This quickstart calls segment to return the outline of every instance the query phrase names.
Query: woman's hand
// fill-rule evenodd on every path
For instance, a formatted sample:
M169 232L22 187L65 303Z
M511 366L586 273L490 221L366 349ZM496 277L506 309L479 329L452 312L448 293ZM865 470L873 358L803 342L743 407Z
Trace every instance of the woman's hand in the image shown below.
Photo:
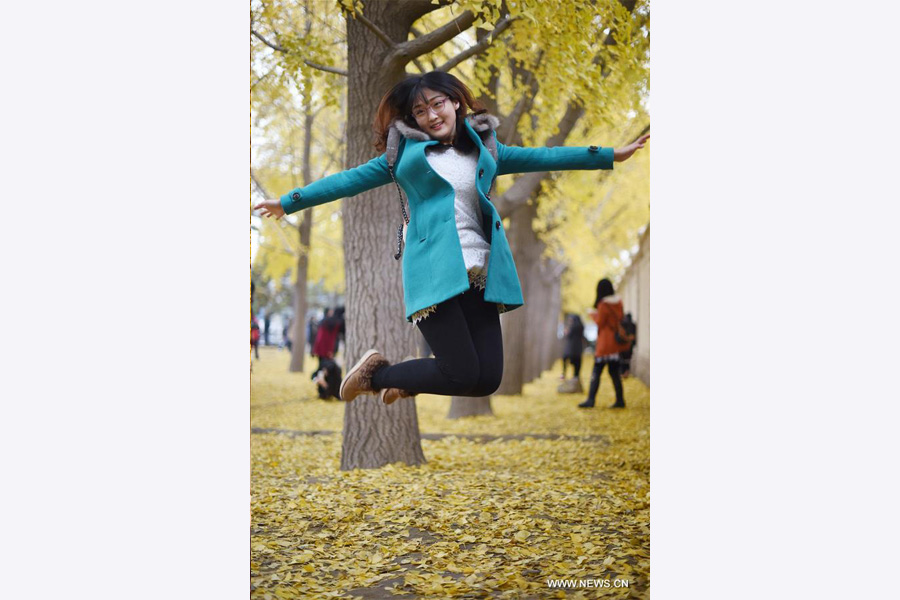
M285 214L280 202L278 199L267 199L256 204L253 208L259 211L261 216L265 217L269 217L273 216L277 219L282 218Z
M632 156L638 149L643 148L646 141L649 140L650 134L645 134L632 143L621 148L614 149L614 162L623 162Z

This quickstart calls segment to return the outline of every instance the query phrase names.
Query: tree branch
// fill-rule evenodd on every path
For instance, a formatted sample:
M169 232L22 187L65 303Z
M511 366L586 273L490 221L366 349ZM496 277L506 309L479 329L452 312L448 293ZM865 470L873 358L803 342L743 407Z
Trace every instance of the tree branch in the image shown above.
M494 202L502 218L510 215L522 206L535 194L539 191L541 184L549 173L545 171L526 174L518 178L508 190ZM562 145L586 110L570 102L565 113L558 126L558 133L548 138L545 146L550 147Z
M360 22L373 32L375 35L391 49L395 49L399 46L393 41L376 25L371 21L361 12L354 13L354 18Z
M506 30L517 17L512 17L506 15L500 19L491 33L483 38L473 46L455 56L436 69L444 72L448 71L456 66L463 61L470 57L483 52L489 47L499 34Z
M325 65L315 63L303 58L303 62L308 66L315 69L340 75L347 77L348 75L347 71ZM291 54L292 52L276 44L271 43L260 34L251 28L251 34L256 37L261 41L274 50L287 54Z
M626 143L632 143L638 139L642 136L650 132L650 124L648 123L641 131L641 132L634 137L631 141Z
M263 243L259 243L259 247L262 248L277 252L280 252L288 255L292 257L297 258L298 254L290 250L280 247L278 247Z
M278 219L272 224L284 246L284 251L298 258L302 252L300 253L294 251L285 233L284 228L286 225L293 228L293 224L289 222L285 223L285 219L283 217L282 219ZM262 234L261 229L259 234Z
M501 127L497 133L506 145L519 143L520 137L518 131L518 124L524 114L530 110L539 91L539 84L534 74L534 70L540 65L544 55L544 51L540 50L533 67L527 70L520 67L513 67L513 77L520 77L525 74L524 83L522 87L526 89L522 96L507 118L505 118Z
M421 73L425 73L428 71L418 58L414 58L412 61L415 66L419 69ZM414 27L410 27L410 31L414 37L421 37L423 34L418 30Z
M323 71L332 73L346 77L348 76L348 72L346 70L342 70L335 67L329 67L331 66L317 64L305 59L304 58L304 63L308 66L315 69Z
M273 71L273 69L269 69L266 73L260 76L256 81L251 84L250 88L253 89L257 85L267 78Z
M497 100L499 81L499 69L492 65L488 67L490 75L484 92L478 99L488 112L497 116L503 123L503 118L500 112ZM480 27L476 29L476 40L480 41L491 33ZM484 57L483 53L476 58L476 70Z
M251 166L250 172L251 180L254 185L259 193L263 196L263 198L267 199L272 198L267 193L264 187L261 183L256 176L254 171Z
M400 69L416 58L432 51L473 25L475 20L475 14L467 10L451 21L437 29L421 37L396 45L394 50L385 57L383 66L388 72Z
M288 51L284 48L272 43L265 39L262 35L257 32L251 27L250 31L252 35L256 37L265 44L276 51L284 53L288 53Z
M432 3L432 0L403 0L403 10L412 17L411 22L415 22L423 16L446 6L454 4L457 0L439 0L437 4Z

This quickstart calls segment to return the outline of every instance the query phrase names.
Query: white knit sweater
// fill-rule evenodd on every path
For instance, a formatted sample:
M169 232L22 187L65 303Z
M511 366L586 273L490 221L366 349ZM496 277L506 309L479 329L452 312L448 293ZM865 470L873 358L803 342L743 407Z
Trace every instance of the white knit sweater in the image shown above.
M476 185L476 177L478 153L463 154L451 146L436 145L426 149L426 157L431 167L455 189L455 219L466 269L470 272L475 271L483 278L486 274L490 251L490 245L484 237L482 218Z

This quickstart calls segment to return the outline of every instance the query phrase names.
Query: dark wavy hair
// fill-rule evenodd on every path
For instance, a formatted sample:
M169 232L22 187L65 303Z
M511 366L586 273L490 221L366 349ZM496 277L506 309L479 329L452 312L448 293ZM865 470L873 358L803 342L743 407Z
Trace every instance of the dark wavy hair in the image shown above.
M602 278L597 285L596 296L594 304L595 308L603 298L614 295L614 290L612 282L606 278Z
M375 147L379 152L385 151L388 134L391 124L399 118L408 126L421 130L412 114L412 108L418 98L425 102L424 89L429 89L444 93L453 101L459 103L459 107L456 111L456 127L453 146L465 153L474 149L475 144L465 132L465 119L470 110L477 114L485 111L483 105L476 101L468 87L453 75L440 71L433 71L420 75L410 75L397 84L384 95L377 109L374 121Z

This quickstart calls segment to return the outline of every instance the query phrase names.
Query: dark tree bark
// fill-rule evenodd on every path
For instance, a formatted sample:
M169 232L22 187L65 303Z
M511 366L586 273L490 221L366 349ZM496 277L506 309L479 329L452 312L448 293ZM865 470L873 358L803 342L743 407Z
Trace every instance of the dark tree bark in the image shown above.
M416 341L413 328L405 320L400 262L393 259L396 228L401 220L396 189L390 185L344 200L343 213L345 264L347 286L346 323L346 368L351 367L368 348L376 348L392 362L415 353ZM391 463L422 464L425 460L422 449L414 400L402 399L389 406L383 405L377 397L366 394L346 406L343 431L341 469L375 468ZM347 17L348 58L348 123L347 168L362 164L377 155L373 147L372 123L377 106L384 93L404 76L404 62L395 60L385 61L394 50L360 20ZM412 24L422 8L418 3L395 3L382 0L368 0L365 4L365 17L394 43L406 42Z

